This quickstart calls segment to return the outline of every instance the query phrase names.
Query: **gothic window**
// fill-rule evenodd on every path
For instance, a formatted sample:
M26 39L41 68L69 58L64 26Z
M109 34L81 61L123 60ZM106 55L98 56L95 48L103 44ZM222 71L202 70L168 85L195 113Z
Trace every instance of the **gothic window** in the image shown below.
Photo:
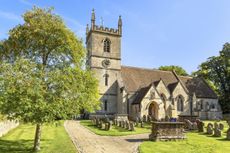
M105 86L108 86L108 82L109 76L110 75L106 74L104 76L105 81L104 79Z
M104 100L104 110L107 111L107 100Z
M110 50L111 42L108 38L106 38L103 43L104 43L104 52L108 52L109 54Z
M183 111L184 107L183 97L180 95L179 97L178 95L177 102L177 110L179 111Z

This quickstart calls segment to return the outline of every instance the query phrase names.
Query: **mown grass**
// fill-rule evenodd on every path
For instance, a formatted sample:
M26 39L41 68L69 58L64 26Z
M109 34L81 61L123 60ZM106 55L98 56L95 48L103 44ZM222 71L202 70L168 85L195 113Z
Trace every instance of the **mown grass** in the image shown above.
M224 130L222 133L222 137L214 137L210 135L208 135L204 133L193 132L189 132L186 134L187 138L186 140L182 141L161 142L155 142L147 141L142 143L139 148L141 153L230 153L230 141L226 140L226 132L228 128L227 124L226 122L222 122L225 126ZM211 121L205 121L206 126L209 122L213 122ZM206 128L205 131L206 133Z
M57 126L54 124L45 125L42 127L41 146L41 151L38 152L40 153L76 153L76 150L68 135L65 130L63 125L64 121L61 121L61 124ZM27 124L23 124L11 131L6 135L0 138L0 153L32 153L34 135L35 131L35 125Z
M134 127L135 131L129 131L126 129L116 126L112 126L110 130L108 131L103 130L105 129L100 129L94 125L92 123L90 120L81 120L80 123L82 125L89 129L91 131L95 133L96 134L104 136L119 136L132 135L136 134L149 133L151 132L151 128L150 124L144 124L144 128L138 127Z

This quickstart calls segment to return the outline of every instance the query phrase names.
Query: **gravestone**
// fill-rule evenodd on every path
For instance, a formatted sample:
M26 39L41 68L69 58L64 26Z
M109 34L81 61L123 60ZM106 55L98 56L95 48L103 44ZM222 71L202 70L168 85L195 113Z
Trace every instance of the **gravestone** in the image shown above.
M132 122L130 122L130 131L134 131L134 123Z
M213 135L213 125L210 123L208 123L207 128L207 134L212 135Z
M165 117L165 121L168 122L170 121L170 118L167 114Z
M129 128L130 124L129 126L129 121L126 121L126 129L129 130L130 126Z
M193 125L192 127L193 123L187 119L184 119L185 124L185 128L189 130L193 130Z
M224 124L220 123L219 125L219 129L222 130L224 129Z
M144 122L142 120L141 122L140 125L141 123L141 128L144 128Z
M121 127L121 121L118 121L118 126Z
M214 136L217 137L221 137L221 131L219 127L218 123L215 122L214 125Z
M109 122L105 123L105 129L106 131L110 130L111 126L111 124L112 123Z
M146 115L143 115L143 122L147 122L147 119Z
M147 117L147 122L151 122L152 120L152 118L149 114Z
M201 120L197 119L199 120L196 120L198 131L199 132L204 132L204 124Z

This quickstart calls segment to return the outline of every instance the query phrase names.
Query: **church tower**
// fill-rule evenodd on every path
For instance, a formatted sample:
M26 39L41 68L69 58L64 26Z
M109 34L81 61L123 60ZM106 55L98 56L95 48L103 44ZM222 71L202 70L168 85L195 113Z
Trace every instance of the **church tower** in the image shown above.
M106 113L110 113L112 114L117 113L117 90L118 92L117 85L117 80L120 74L121 66L121 45L122 27L122 23L121 16L119 16L118 23L118 28L116 29L104 27L103 23L100 25L96 25L96 19L94 10L92 10L91 21L91 28L87 24L86 31L86 38L87 56L87 60L86 62L88 66L94 73L99 82L99 89L101 105L101 111L99 112Z

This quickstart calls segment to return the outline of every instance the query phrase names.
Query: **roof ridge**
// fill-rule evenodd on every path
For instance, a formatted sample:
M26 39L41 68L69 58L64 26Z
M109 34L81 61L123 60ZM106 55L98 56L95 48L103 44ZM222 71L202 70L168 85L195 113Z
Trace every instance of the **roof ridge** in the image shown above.
M150 71L158 71L163 72L172 73L172 71L161 70L152 68L153 69L149 68L137 67L131 66L127 66L123 65L120 67L124 67L136 69L140 69Z

